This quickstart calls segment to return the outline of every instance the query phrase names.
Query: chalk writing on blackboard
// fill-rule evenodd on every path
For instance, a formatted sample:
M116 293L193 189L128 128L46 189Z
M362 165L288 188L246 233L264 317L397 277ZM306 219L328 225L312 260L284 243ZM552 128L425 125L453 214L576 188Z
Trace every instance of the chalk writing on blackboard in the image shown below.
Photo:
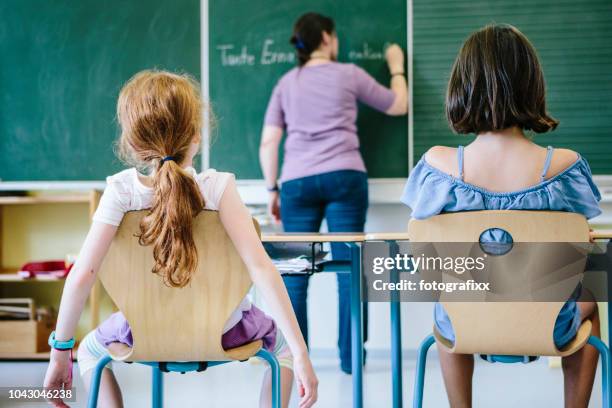
M295 53L292 49L288 51L286 46L278 46L273 39L267 38L263 41L259 51L251 51L247 45L238 45L230 43L216 45L216 49L221 58L221 65L229 67L264 65L283 64L294 65L296 61ZM384 50L388 45L386 42L383 46L375 47L365 42L357 48L348 49L348 61L379 60L384 60Z

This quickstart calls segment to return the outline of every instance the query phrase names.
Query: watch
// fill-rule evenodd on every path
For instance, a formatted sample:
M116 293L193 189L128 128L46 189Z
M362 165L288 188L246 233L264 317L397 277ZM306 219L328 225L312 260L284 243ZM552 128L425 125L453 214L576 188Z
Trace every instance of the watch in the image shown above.
M279 190L278 184L274 184L274 186L272 187L266 187L267 191L270 192L278 192Z
M73 348L75 344L75 339L73 338L67 341L60 341L55 339L55 331L53 331L50 335L48 341L49 347L50 345L53 349L62 350L68 350Z

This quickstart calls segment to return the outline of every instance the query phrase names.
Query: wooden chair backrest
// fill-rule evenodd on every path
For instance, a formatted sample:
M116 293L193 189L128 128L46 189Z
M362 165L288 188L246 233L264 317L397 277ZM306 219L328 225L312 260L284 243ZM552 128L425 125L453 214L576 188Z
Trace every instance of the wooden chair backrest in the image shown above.
M222 361L231 359L224 351L221 342L223 328L228 318L247 294L252 283L246 267L221 223L218 213L213 211L203 211L194 219L194 237L198 254L197 270L188 285L182 288L175 288L165 285L162 278L152 273L153 259L152 246L141 246L136 235L139 231L139 224L147 211L134 211L125 215L102 265L99 275L106 290L119 309L125 316L131 328L134 343L128 355L114 357L121 360L138 361ZM254 219L254 223L259 233L258 224Z
M560 310L565 302L449 302L441 301L451 321L455 334L454 345L437 335L438 341L452 352L467 353L520 355L563 355L576 345L572 344L562 350L556 348L553 338L553 329ZM515 243L528 242L554 243L558 242L575 243L589 243L589 226L584 216L572 213L541 211L508 211L482 211L446 213L423 220L410 220L407 233L411 242L431 243L454 242L478 242L482 232L491 228L499 228L508 232ZM527 271L520 271L521 274L537 274L542 265L553 260L539 247L521 246L521 252L533 248L528 265L535 266ZM583 273L586 261L586 254L569 267L574 272ZM498 272L507 276L516 273L516 263L506 262L509 267ZM575 279L565 286L570 288L568 298L581 276L574 274ZM513 250L501 257L513 256Z

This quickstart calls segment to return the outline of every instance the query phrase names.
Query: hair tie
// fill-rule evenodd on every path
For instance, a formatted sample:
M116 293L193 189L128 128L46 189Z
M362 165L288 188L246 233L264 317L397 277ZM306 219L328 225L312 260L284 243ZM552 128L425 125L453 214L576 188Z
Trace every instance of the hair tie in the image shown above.
M161 159L161 164L165 163L167 161L172 161L176 162L176 158L173 156L167 156Z
M295 47L298 49L304 49L305 47L304 43L298 35L296 35L295 38Z

